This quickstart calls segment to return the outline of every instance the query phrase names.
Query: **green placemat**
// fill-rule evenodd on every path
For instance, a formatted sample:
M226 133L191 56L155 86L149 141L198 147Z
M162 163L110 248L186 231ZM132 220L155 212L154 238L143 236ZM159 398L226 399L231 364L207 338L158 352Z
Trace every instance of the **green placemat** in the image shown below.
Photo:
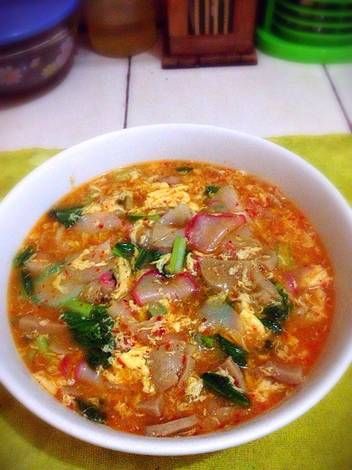
M115 469L130 470L134 469L153 470L185 469L202 470L352 470L352 367L335 388L316 406L306 414L288 426L260 440L235 448L207 455L173 458L158 458L130 455L103 449L81 442L53 429L26 410L0 386L0 469L5 470L96 470ZM299 154L326 174L352 204L352 135L332 135L330 136L297 136L272 138L273 141ZM27 149L13 152L0 152L0 196L4 195L15 183L36 166L55 154L58 150Z

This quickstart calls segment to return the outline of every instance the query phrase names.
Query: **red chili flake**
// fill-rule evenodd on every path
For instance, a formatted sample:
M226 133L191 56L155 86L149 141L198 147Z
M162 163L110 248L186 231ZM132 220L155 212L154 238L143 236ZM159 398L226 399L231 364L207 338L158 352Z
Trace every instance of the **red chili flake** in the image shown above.
M155 332L155 336L159 336L159 337L164 335L166 333L166 329L162 327L161 327Z
M250 217L255 217L262 214L264 207L268 206L267 205L265 202L263 207L262 203L257 200L254 198L249 198L249 199L246 206L246 210Z
M225 244L224 251L224 252L226 255L233 256L236 254L237 250L232 241L230 240Z
M68 377L71 367L71 359L69 355L65 355L62 359L59 364L59 369L62 375L63 375L66 377Z
M104 229L104 224L100 223L98 224L98 228L102 229L103 227Z
M125 365L121 358L119 356L118 359L117 359L119 363L125 367Z

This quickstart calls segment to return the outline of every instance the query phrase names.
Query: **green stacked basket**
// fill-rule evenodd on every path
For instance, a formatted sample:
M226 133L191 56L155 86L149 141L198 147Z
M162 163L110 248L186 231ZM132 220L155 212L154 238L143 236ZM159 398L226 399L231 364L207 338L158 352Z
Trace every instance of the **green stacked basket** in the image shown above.
M257 31L257 42L260 49L271 55L294 61L316 63L333 63L352 62L352 0L267 0L261 23Z

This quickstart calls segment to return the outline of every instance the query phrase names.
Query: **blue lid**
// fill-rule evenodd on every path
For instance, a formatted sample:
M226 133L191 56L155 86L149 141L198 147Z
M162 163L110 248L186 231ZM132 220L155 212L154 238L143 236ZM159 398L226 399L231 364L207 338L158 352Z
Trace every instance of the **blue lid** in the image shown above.
M79 0L0 0L0 46L10 45L19 41L31 38L50 29L55 26L70 15L79 6Z

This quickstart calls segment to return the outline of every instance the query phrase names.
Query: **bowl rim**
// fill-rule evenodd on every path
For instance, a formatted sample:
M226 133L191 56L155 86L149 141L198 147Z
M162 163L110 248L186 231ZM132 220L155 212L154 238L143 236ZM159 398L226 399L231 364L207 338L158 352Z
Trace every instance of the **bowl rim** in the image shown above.
M21 394L20 382L13 378L11 371L6 368L0 368L0 381L15 398L34 414L54 427L78 439L104 448L136 454L156 456L177 456L207 453L244 444L274 432L297 419L320 401L334 386L348 368L352 360L352 342L345 347L346 356L341 356L334 368L330 367L324 377L310 387L299 400L298 404L289 399L270 411L270 424L267 412L227 431L195 436L175 438L155 438L115 431L113 436L108 436L93 424L86 425L84 418L70 420L68 414L73 415L72 411L65 408L53 398L53 401L59 405L51 409L37 398L29 394ZM333 184L312 165L294 153L274 143L258 137L226 128L208 125L186 124L156 124L158 125L141 126L110 132L82 142L58 153L59 158L49 159L28 174L5 196L0 205L0 219L3 206L14 203L24 187L47 171L54 170L56 166L72 159L76 153L92 145L98 144L108 139L134 133L138 136L140 132L172 130L179 131L202 131L212 133L222 133L233 138L242 138L273 149L290 158L298 158L302 166L309 170L324 185L340 206L352 231L352 212L347 202ZM42 389L44 395L50 394ZM17 361L22 362L18 356ZM297 391L292 398L297 396Z

